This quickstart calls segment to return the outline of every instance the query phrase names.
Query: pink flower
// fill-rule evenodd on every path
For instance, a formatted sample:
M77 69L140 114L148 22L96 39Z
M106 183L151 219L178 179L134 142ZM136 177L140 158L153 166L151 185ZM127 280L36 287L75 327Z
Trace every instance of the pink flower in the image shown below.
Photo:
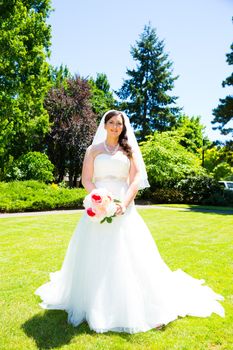
M110 196L106 196L105 197L104 196L102 200L102 204L105 208L106 207L112 202L112 198Z
M107 211L105 207L101 206L99 206L95 208L96 216L100 218L105 216L107 215Z

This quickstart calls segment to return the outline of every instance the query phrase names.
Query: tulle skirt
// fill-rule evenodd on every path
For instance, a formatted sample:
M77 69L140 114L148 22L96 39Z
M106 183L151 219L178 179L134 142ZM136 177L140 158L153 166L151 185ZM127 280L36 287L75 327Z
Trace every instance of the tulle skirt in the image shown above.
M180 269L172 272L161 257L152 236L145 223L137 211L134 205L131 205L124 215L115 218L111 224L107 223L100 224L91 222L84 212L70 241L61 270L50 274L50 281L37 289L35 293L40 296L42 300L41 307L45 309L57 309L66 310L68 314L68 322L76 326L84 321L88 322L90 329L100 333L109 331L133 333L144 332L163 324L165 325L179 317L189 315L203 317L210 316L213 312L223 317L224 309L218 301L225 299L207 286L203 285L204 280L195 279Z

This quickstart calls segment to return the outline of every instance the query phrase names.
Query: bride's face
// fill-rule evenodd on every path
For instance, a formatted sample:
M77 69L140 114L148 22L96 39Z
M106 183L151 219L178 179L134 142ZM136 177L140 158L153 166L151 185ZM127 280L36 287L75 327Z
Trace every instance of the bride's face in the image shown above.
M105 125L105 128L107 132L107 135L115 138L120 136L121 133L123 129L123 123L121 115L116 115L118 116L114 116L107 121Z

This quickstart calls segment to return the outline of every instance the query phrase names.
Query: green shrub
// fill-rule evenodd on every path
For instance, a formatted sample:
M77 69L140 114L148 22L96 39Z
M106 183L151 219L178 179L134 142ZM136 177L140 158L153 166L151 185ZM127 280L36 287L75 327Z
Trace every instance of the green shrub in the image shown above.
M229 164L225 162L220 162L213 170L213 177L217 180L224 180L233 176L233 169Z
M86 193L85 189L76 189L60 188L59 186L49 185L39 181L32 180L28 181L14 181L6 183L0 181L0 212L13 212L34 211L58 209L63 209L67 208L74 209L82 207L82 203Z
M222 194L222 190L218 182L214 179L208 176L198 176L196 177L189 177L185 179L182 179L176 186L177 189L183 193L183 199L185 203L192 204L203 204L208 202L207 201L211 198L218 197L220 198Z
M7 172L6 177L7 180L37 180L45 182L51 182L54 178L53 174L54 166L49 159L47 155L39 152L28 152L27 154L23 155L14 163L12 163Z
M223 190L220 186L218 182L212 178L207 176L199 176L197 177L190 177L182 180L173 188L158 188L153 191L150 187L143 190L138 193L136 199L150 203L159 203L170 204L174 203L197 204L207 205L222 206L233 206L233 191L229 190Z
M168 132L159 133L155 131L154 135L147 137L147 141L141 143L141 149L146 166L149 180L152 190L152 191L159 187L159 188L172 187L180 180L189 176L195 176L205 174L205 170L201 165L200 159L192 153L179 144L179 142L174 135Z
M138 192L136 199L141 201L145 201L149 204L150 203L178 203L183 203L183 193L179 190L174 188L170 188L166 187L168 188L158 188L153 191L151 188L147 188L143 190Z
M224 198L227 205L228 206L233 206L233 191L231 190L224 190L223 193Z
M209 198L203 199L202 204L208 205L225 206L233 206L233 191L229 190L222 190L221 194L220 192L219 192L211 194Z
M183 201L183 193L177 189L171 188L159 188L157 189L151 193L151 199L153 203L176 203L182 203Z

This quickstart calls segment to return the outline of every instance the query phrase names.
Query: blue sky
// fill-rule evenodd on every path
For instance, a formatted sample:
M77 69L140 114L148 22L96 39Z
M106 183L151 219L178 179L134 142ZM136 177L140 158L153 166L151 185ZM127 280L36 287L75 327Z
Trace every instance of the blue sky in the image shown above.
M104 0L88 0L82 1L68 0L64 1L52 0L53 11L48 21L52 27L52 42L50 63L56 66L63 64L67 65L72 74L77 73L84 77L91 76L95 78L98 71L106 73L112 89L118 90L126 77L126 68L132 68L135 64L130 54L130 47L135 45L146 24L150 23L156 29L159 39L165 41L165 52L169 54L169 58L173 63L173 76L179 75L172 93L180 98L176 102L188 116L199 115L202 122L206 127L206 133L211 140L219 139L223 140L228 139L212 129L212 109L218 105L219 100L232 92L230 88L222 88L222 81L231 74L232 68L226 62L226 53L230 52L230 46L232 42L233 26L231 18L233 14L233 0L120 0L116 1Z

